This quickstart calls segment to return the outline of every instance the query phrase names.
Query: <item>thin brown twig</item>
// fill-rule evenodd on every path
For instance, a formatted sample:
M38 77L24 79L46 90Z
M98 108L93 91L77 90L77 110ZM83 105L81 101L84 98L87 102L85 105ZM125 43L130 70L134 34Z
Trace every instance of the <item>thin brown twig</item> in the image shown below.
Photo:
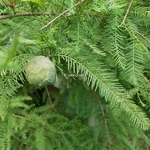
M136 31L135 32L143 38L149 43L150 43L150 40L142 34Z
M108 147L110 148L110 139L108 125L107 121L104 110L98 96L96 96L98 95L94 93L95 96L101 110L104 121L106 127L108 139L109 139Z
M4 15L0 16L0 20L13 18L17 17L28 16L34 16L47 15L55 15L48 12L40 13L42 12L24 12L22 13L12 14Z
M30 122L34 123L35 124L40 124L30 119L23 116L18 115L14 114L15 117L27 120ZM42 125L45 129L50 130L48 127L44 126L41 124L41 127Z
M140 71L136 71L138 72L140 76L142 76L147 83L150 84L150 82Z
M48 90L47 85L46 88L46 92L48 96L48 98L50 102L50 104L51 104L54 111L57 112L57 111L54 106L54 104L53 104Z
M49 22L44 26L39 29L42 30L52 24L52 23L58 19L62 16L66 14L69 10L70 9L68 9L64 11L56 17ZM85 1L86 0L81 0L73 6L73 8L79 5Z
M33 123L34 124L38 124L43 127L43 128L48 130L52 132L54 132L60 134L64 133L65 134L70 134L70 132L69 131L65 132L66 131L62 132L64 131L56 131L51 129L45 125L42 124L28 118L20 115L13 114L14 116L18 118L27 120L28 121Z
M101 103L99 99L98 101L99 105L100 105L100 109L101 109L104 120L107 132L108 140L109 140L108 145L109 149L110 147L110 139L108 125L107 120L105 114Z
M18 136L13 135L14 138L21 143L25 144L26 143L22 143L24 142L17 137ZM31 144L30 149L31 150L32 146Z
M130 4L129 5L125 15L121 24L124 24L125 21L129 12L131 7L134 0L131 0Z
M42 13L38 12L23 12L21 13L14 14L2 15L0 16L0 20L7 19L16 18L17 17L30 16L34 16L47 15L51 15L56 16L56 14L47 12ZM83 14L84 17L85 15L88 16L92 16L104 18L107 18L109 16L103 16L99 14L91 14L85 13L87 14ZM67 15L65 16L69 17L72 15Z
M13 135L14 138L18 141L22 143L23 143L22 140L20 140L17 136Z

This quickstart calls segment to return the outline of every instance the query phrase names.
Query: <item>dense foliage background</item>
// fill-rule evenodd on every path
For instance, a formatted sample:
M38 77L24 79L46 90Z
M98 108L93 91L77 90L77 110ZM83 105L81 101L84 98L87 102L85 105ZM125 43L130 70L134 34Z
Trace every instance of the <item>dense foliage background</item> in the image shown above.
M54 0L15 0L9 1L1 0L0 3L0 101L0 150L100 150L150 150L150 134L149 130L150 126L150 26L150 0ZM43 55L49 58L55 65L57 72L55 83L44 87L35 87L29 84L25 76L25 68L28 61L33 57L39 55Z

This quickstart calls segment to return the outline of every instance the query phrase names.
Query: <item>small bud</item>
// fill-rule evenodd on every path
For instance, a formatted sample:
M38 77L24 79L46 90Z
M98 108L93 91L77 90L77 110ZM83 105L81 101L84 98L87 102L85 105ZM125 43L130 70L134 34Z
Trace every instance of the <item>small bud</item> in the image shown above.
M16 5L15 3L9 2L8 6L12 8L13 9L15 9Z

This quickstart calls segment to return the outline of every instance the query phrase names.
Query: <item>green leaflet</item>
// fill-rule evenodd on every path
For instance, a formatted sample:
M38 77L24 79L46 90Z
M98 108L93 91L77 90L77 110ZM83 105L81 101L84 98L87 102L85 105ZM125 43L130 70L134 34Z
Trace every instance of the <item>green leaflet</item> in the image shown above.
M0 150L82 150L150 150L150 50L150 19L149 15L150 5L149 0L132 1L128 0L43 0L19 0L12 0L16 4L16 14L14 15L11 8L0 4L1 18L6 17L7 19L0 20L0 123ZM55 64L57 77L56 83L39 88L32 85L26 80L25 71L26 66L30 59L41 55L47 57ZM46 68L33 76L33 80L40 76L45 80L44 74L47 70ZM41 30L39 29L48 23L52 23ZM41 67L45 66L40 59L39 61ZM34 68L38 68L35 63L30 71ZM35 81L37 85L40 82Z

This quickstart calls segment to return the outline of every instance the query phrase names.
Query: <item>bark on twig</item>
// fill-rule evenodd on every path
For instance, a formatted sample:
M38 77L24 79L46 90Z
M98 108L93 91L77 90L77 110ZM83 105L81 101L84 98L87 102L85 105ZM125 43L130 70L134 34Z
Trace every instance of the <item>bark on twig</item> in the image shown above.
M68 8L67 10L66 10L60 14L52 20L49 22L44 26L39 29L42 30L47 27L51 24L62 16L66 14L69 10ZM73 6L73 8L79 5L85 1L86 0L82 0L80 1Z
M149 43L150 43L150 41L147 37L140 33L136 31L135 32L139 35Z
M17 17L26 16L34 16L47 15L54 15L47 12L42 13L40 12L24 12L26 13L22 13L12 14L4 15L0 16L0 20L13 18Z
M129 12L131 7L134 0L131 0L130 4L129 5L125 15L121 24L124 24L125 21Z

